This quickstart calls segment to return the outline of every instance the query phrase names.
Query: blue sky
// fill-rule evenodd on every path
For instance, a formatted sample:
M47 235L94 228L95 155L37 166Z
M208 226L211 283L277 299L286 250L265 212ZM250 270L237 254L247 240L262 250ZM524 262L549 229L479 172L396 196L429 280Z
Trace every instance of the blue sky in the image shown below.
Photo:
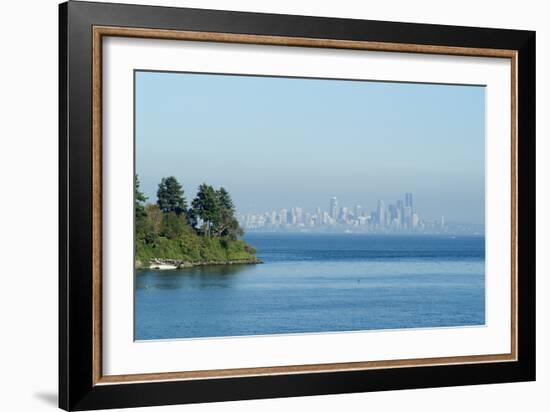
M310 209L320 206L327 211L330 197L337 196L340 205L362 205L365 210L374 210L378 199L392 204L406 192L413 192L416 209L422 218L431 219L445 215L446 221L482 223L484 219L485 87L356 81L152 72L136 72L136 170L146 195L153 202L160 177L175 175L183 185L188 199L193 197L199 184L206 182L215 186L224 186L232 195L240 213L299 206Z

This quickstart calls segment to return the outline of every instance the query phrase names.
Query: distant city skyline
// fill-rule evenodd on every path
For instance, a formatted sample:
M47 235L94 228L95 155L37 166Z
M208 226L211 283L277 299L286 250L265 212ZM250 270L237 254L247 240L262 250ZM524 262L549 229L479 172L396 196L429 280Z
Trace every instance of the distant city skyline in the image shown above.
M136 172L139 176L142 189L153 203L156 199L157 184L162 177L174 175L182 184L189 202L202 182L224 187L232 194L238 214L257 213L291 207L313 210L320 205L330 214L330 197L336 197L338 205L353 208L358 205L368 212L379 208L379 200L384 202L384 211L400 197L406 207L403 187L415 196L415 206L426 220L440 219L443 210L447 221L484 224L485 87L476 86L444 85L192 74L182 73L136 72Z
M458 222L448 222L443 214L438 219L426 219L414 205L414 198L413 193L407 192L404 197L386 205L385 200L379 199L376 208L367 211L362 205L356 204L352 207L345 205L339 206L337 197L331 197L325 208L320 206L310 210L297 206L260 212L242 214L238 215L239 222L245 231L290 231L313 232L390 233L451 233L484 234L484 225L462 224Z

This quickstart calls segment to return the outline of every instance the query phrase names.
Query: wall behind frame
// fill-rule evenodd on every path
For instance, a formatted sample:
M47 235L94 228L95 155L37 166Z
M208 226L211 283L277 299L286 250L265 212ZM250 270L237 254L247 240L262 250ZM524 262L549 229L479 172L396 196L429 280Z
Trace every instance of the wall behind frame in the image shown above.
M0 124L0 247L2 262L2 282L0 288L0 310L2 322L1 385L6 389L1 401L2 409L13 411L52 411L57 403L57 114L57 0L29 0L25 2L7 2L1 6L2 64L0 68L0 105L3 115ZM543 411L547 404L545 389L550 387L550 356L546 350L550 345L550 302L550 280L542 274L550 273L550 258L544 252L550 244L545 235L550 229L550 200L550 191L541 176L550 176L550 161L543 162L550 154L550 142L541 136L550 136L550 120L543 115L550 110L550 81L544 73L550 73L550 34L543 2L534 0L514 1L507 0L479 2L475 0L447 3L430 0L380 2L287 0L257 2L252 0L169 0L159 1L119 0L119 2L235 10L458 25L537 30L537 133L538 211L537 313L538 382L435 389L238 402L139 409L145 411L174 411L195 412L309 410L325 411L338 410L357 411L372 410L447 411L482 410L516 411L526 407L534 411Z

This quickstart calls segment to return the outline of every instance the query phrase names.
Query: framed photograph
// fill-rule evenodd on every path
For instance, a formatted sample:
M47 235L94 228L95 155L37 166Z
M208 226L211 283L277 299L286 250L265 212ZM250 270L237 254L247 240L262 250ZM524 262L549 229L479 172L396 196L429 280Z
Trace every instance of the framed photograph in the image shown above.
M68 410L81 410L535 380L535 32L524 31L69 1L60 6L60 318L59 407Z

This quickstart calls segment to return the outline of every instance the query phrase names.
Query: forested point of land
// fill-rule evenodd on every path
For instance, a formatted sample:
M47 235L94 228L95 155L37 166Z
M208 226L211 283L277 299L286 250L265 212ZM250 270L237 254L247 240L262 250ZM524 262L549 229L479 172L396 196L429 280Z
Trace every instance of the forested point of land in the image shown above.
M235 216L235 207L229 193L222 187L217 189L205 183L200 185L194 198L188 206L182 186L174 176L162 178L158 186L156 203L148 203L148 198L141 192L139 178L135 175L135 252L136 268L150 267L152 263L167 262L179 267L210 264L261 263L255 256L256 250L239 237L244 234Z

